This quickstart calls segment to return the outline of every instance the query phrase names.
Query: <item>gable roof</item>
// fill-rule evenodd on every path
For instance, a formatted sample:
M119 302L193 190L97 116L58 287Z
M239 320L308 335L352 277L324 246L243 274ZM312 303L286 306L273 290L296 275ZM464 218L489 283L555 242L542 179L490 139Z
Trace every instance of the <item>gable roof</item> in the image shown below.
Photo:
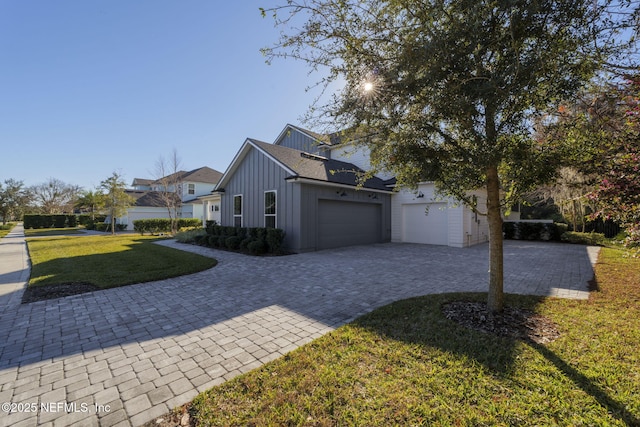
M253 139L247 139L218 184L214 191L222 189L229 180L241 162L251 149L256 149L269 158L291 175L286 178L292 180L301 178L321 183L327 183L357 187L359 183L359 177L366 172L353 164L307 153L302 151ZM384 191L391 191L384 181L376 177L372 177L364 182L362 188Z
M161 178L152 182L155 184L162 184L162 180L177 181L186 181L208 183L213 184L217 184L223 175L221 172L205 166L205 167L198 168L190 171L179 171Z
M126 194L132 197L135 201L133 204L134 206L143 207L166 207L166 203L164 202L162 197L162 193L157 191L133 190L125 190ZM172 192L171 195L175 195Z
M279 145L285 136L291 131L296 131L305 135L316 141L320 145L330 145L331 143L330 135L322 134L311 131L288 123L275 140L274 145Z
M132 185L135 186L149 186L153 183L154 179L135 178L134 179Z
M215 184L219 181L223 174L220 172L211 168L205 166L191 171L187 172L183 178L183 180L188 181L208 183Z

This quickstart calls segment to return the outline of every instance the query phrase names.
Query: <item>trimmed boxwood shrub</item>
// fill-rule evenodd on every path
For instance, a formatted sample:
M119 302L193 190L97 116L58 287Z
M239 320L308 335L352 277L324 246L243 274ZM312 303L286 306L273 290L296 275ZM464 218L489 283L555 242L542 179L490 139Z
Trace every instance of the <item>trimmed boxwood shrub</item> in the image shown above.
M561 236L567 229L567 225L559 223L517 222L503 222L503 235L505 239L524 240L557 241L561 241Z
M104 222L100 223L96 223L95 225L95 229L96 231L105 232L110 232L111 230L111 223L107 222ZM126 224L115 224L116 230L117 231L124 231L126 228Z
M238 250L242 241L242 238L238 236L231 236L226 238L225 242L225 246L230 249L234 250Z
M142 219L133 221L134 231L140 232L142 234L149 233L153 234L158 233L167 233L171 232L171 220L167 218L151 218L149 219ZM178 230L194 228L201 228L201 220L196 218L180 218L178 221Z
M267 245L264 240L252 240L247 246L248 249L251 254L256 255L261 255L267 252Z
M568 232L563 233L561 237L561 241L575 244L579 244L597 246L602 246L606 243L606 239L604 233L597 233L593 232L589 233L572 232Z
M275 254L281 254L283 242L285 235L284 231L281 229L258 227L244 228L245 227L222 226L215 223L215 221L208 221L205 228L209 237L207 240L209 246L216 248L224 248L235 251L257 255L261 255L266 253Z
M59 228L76 227L78 223L75 215L57 214L49 215L51 214L26 214L23 219L25 229Z
M272 228L268 228L266 231L266 242L268 246L268 253L280 253L281 251L282 243L284 239L284 232L282 229Z

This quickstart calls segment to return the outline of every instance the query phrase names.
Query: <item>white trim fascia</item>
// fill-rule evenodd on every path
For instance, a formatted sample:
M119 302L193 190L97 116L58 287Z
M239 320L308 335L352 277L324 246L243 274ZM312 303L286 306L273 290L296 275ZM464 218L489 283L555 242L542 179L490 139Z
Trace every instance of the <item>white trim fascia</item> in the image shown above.
M374 189L366 187L358 187L350 185L317 180L295 176L284 179L287 181L314 185L325 186L347 189L366 192L373 192L385 194L392 194L394 190L388 190Z

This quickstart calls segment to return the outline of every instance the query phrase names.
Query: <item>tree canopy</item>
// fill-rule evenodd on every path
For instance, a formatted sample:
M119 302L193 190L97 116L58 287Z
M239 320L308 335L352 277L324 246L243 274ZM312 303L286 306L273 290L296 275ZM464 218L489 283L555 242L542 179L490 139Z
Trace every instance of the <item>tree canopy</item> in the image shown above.
M16 217L23 212L27 205L30 197L25 188L23 181L19 181L14 179L8 179L4 181L4 184L0 182L0 214L4 225L9 220Z
M501 210L535 185L550 179L559 164L559 154L533 138L533 126L540 111L552 108L575 93L600 70L623 46L610 29L626 25L611 12L611 4L586 0L493 0L398 0L374 1L352 0L289 0L285 5L262 11L265 16L271 14L282 29L281 39L264 51L269 61L279 57L291 57L308 62L313 69L324 68L328 73L323 82L344 81L344 89L318 111L318 117L335 127L345 129L345 137L370 148L373 167L394 172L400 185L416 186L419 182L434 181L441 193L459 198L489 218L490 238L489 309L500 312L503 307L502 225ZM488 197L486 206L475 206L468 192L484 188Z
M555 117L544 129L542 133L545 139L552 142L566 145L570 154L567 159L575 170L589 177L583 197L592 207L591 218L610 219L627 228L630 234L629 242L637 245L640 241L640 76L631 74L623 81L617 81L594 84L579 96L565 102L560 108Z
M133 202L133 198L126 193L126 184L121 175L114 171L111 176L101 182L99 189L104 193L104 203L111 221L111 230L112 234L115 234L115 226L116 218L122 216L127 213L127 209Z

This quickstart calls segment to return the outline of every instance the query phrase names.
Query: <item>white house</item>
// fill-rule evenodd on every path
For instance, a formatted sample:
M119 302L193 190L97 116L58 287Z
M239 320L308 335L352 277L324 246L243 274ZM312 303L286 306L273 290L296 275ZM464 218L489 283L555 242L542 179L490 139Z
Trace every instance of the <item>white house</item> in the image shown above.
M200 218L204 223L208 220L215 219L219 222L220 199L219 195L213 195L212 191L223 174L207 166L189 171L180 171L176 173L171 182L180 182L181 186L177 190L176 197L180 197L182 203L177 217L184 218ZM133 221L140 219L161 218L169 218L169 211L161 197L161 191L165 191L162 182L168 182L162 178L157 180L135 178L132 183L132 189L126 192L135 199L134 205L129 208L126 215L117 219L117 224L126 224L128 230L133 230ZM175 192L175 187L168 190Z

